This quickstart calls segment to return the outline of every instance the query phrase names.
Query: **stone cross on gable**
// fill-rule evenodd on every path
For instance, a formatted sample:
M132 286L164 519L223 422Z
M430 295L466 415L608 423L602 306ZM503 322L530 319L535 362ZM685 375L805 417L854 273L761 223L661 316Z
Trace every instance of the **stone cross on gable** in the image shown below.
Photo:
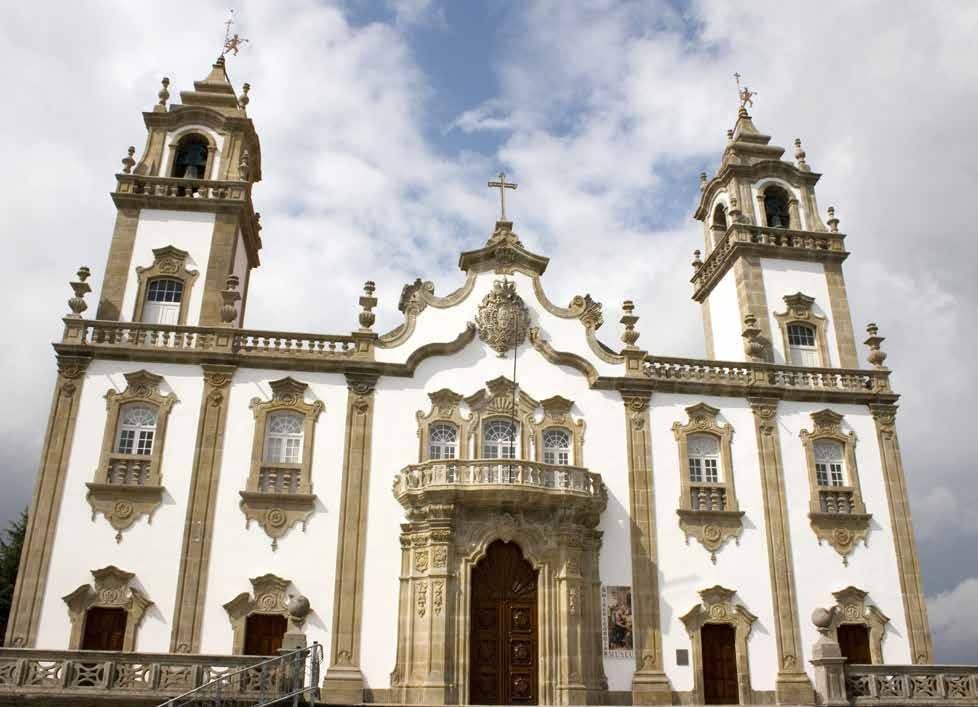
M488 182L488 187L493 188L498 188L500 192L501 221L506 221L505 208L505 201L504 197L505 189L516 189L518 185L515 183L509 183L505 181L506 176L504 172L500 172L498 175L498 181L492 181Z

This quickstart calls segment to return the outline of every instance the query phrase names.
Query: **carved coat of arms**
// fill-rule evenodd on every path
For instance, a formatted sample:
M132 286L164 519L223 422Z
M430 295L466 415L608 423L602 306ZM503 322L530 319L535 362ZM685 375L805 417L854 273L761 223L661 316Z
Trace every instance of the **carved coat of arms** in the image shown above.
M517 346L525 340L529 323L529 313L523 301L516 292L515 283L508 280L496 280L490 293L486 295L479 307L476 317L476 322L480 339L494 349L500 357L504 356L510 348Z

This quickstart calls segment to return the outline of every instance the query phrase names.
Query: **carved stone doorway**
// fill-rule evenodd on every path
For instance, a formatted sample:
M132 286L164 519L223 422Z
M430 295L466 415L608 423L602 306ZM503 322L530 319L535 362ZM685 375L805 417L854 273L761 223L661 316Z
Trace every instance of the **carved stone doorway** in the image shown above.
M277 614L260 614L256 613L247 617L245 631L244 655L273 656L277 654L282 645L287 626L287 621L285 617Z
M838 640L842 654L849 664L872 664L869 635L869 631L866 626L857 624L840 624L837 629Z
M704 700L706 704L739 704L736 655L736 632L734 627L726 624L706 624L701 629Z
M81 646L81 650L118 651L123 650L127 619L126 611L120 607L91 607L86 613L83 640Z
M517 543L494 541L488 548L485 556L472 569L470 692L470 704L529 705L538 703L538 642L537 587L538 573L526 559Z

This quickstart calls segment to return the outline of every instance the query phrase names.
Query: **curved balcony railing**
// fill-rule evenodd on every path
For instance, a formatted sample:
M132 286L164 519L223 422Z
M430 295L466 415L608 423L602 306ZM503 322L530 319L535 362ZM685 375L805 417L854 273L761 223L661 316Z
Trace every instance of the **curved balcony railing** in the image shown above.
M482 459L478 460L435 460L407 466L395 478L394 493L399 498L412 493L432 490L497 489L524 489L556 496L571 496L585 498L603 499L606 493L600 475L581 467L561 465L553 465L527 460Z

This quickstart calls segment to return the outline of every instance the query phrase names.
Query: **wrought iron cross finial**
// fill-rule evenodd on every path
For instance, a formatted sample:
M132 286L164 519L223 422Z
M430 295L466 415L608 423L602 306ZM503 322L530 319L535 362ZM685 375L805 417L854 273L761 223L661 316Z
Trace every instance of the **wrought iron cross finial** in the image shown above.
M241 37L238 33L231 34L231 27L234 23L233 17L234 13L233 8L229 13L228 19L224 23L226 29L222 56L232 52L237 55L240 47L244 44L249 43L248 39Z
M757 95L757 93L752 91L745 84L742 88L740 80L742 76L736 71L733 76L735 77L737 84L739 97L741 102L741 107L744 108L748 105L753 106L752 97Z
M498 181L492 181L488 182L488 187L493 188L498 188L500 191L501 222L506 220L505 209L505 202L504 195L505 189L516 189L518 185L515 183L510 183L506 182L506 176L504 172L500 172L498 175Z

